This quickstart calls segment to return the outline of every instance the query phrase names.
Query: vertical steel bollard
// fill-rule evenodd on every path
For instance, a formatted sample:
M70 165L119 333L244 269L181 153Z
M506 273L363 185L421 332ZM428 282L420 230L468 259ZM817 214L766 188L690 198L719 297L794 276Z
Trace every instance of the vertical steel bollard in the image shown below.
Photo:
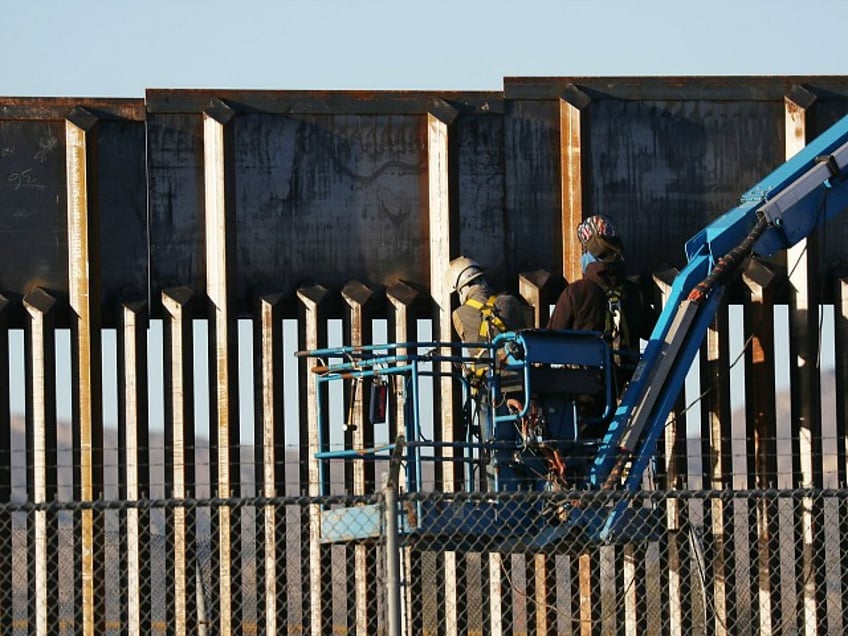
M388 478L384 488L386 548L386 564L387 632L388 636L401 636L401 608L399 534L397 505L398 501L399 473L405 440L402 435L397 438L391 459Z

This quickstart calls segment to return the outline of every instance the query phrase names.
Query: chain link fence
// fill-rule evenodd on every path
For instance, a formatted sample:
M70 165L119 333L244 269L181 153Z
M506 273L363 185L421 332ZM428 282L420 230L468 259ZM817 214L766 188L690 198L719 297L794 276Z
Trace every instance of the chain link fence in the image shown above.
M406 494L390 491L395 515L387 515L384 497L258 498L1 505L0 513L1 628L3 634L76 634L90 606L98 633L111 634L271 634L622 634L626 633L831 634L848 630L848 490L776 490L772 491L675 491L628 494L626 505L652 514L630 516L611 542L597 542L588 531L559 532L565 510L608 509L625 495L616 493ZM91 522L97 540L91 554L82 548L80 529ZM81 561L94 558L94 581L80 578Z

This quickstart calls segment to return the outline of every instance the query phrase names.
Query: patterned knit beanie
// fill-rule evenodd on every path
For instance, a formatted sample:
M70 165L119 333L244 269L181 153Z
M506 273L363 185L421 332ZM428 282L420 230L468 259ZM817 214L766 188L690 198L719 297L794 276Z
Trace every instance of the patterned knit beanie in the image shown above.
M611 217L602 215L595 215L587 218L577 227L577 236L584 250L589 252L600 261L607 263L623 260L623 245L617 234L615 223Z

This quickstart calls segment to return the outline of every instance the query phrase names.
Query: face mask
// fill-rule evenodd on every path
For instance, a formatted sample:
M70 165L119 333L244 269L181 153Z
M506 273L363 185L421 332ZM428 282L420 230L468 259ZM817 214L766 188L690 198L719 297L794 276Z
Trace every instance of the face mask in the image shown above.
M587 251L582 254L581 259L581 268L583 273L585 273L588 265L593 262L597 262L597 259L589 252Z

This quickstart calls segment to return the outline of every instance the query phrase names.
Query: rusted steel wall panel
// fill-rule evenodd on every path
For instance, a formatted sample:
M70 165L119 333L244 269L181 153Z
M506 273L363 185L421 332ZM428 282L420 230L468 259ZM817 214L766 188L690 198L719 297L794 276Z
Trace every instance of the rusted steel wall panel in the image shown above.
M506 187L502 244L504 248L505 267L511 272L543 268L560 273L561 236L560 109L558 100L543 101L523 100L505 102L505 137Z
M68 264L65 157L65 124L63 119L53 120L0 120L0 184L2 212L0 216L0 251L4 256L0 276L0 288L9 293L23 296L38 287L67 293L67 272Z
M147 185L145 159L145 128L143 123L103 118L98 124L98 200L101 241L100 246L102 312L100 316L105 326L114 326L120 321L120 308L122 303L148 300L148 272Z
M311 280L342 287L352 273L384 285L396 278L423 279L427 261L426 233L422 234L422 187L426 170L423 118L411 116L292 116L237 114L234 123L235 211L238 229L236 258L239 281L236 298L242 312L256 295L279 292L292 295L300 281ZM151 143L151 240L153 289L178 281L202 281L206 267L198 248L203 234L198 125L194 116L155 115Z
M201 289L204 278L201 112L217 95L236 111L234 154L238 227L238 314L248 315L251 298L267 293L292 294L306 278L339 288L352 278L383 286L400 279L427 286L429 272L426 213L426 113L449 107L459 113L450 129L450 206L456 209L455 246L486 264L499 287L513 284L515 271L542 268L559 273L575 247L562 248L573 229L562 225L562 99L576 91L590 99L586 127L583 213L606 212L619 217L633 270L646 274L660 261L679 267L684 258L682 244L706 222L736 203L739 194L782 160L782 95L799 84L817 99L809 128L820 131L848 110L848 79L815 77L733 78L506 78L504 92L432 93L415 92L149 91L146 100L0 99L0 168L3 192L0 239L6 253L15 255L15 266L0 266L0 290L23 295L38 285L64 293L67 287L62 118L80 104L100 117L98 197L102 211L103 323L111 326L118 303L153 298L155 318L160 290L181 284ZM821 252L824 262L835 261L848 237L848 220L833 220ZM151 230L148 254L144 207L148 196ZM151 288L146 289L148 255L152 263Z
M102 281L103 318L109 323L114 323L117 305L123 300L145 298L147 285L146 184L144 165L145 149L143 100L113 100L82 98L0 98L0 252L6 255L0 264L0 288L12 296L23 296L39 287L61 294L68 293L68 269L67 194L65 120L75 108L82 107L99 119L96 151L100 157L96 187L104 239L102 261L107 270ZM21 327L23 318L19 313L11 324ZM64 325L64 317L59 314L57 325Z
M194 117L171 114L147 114L147 152L149 201L148 205L150 244L151 312L152 318L161 315L157 301L162 290L172 287L185 286L195 289L204 289L206 281L203 235L201 231L203 215L203 149L202 120L199 113Z
M603 212L615 216L624 237L630 269L645 275L664 265L679 267L686 261L682 245L708 222L738 203L739 195L784 161L783 102L786 94L801 87L814 97L816 106L807 125L819 133L848 112L848 81L834 77L590 78L505 78L504 95L507 104L532 101L551 104L578 89L593 100L589 113L589 174L583 175L591 195L583 202L584 216ZM831 264L845 257L841 247L848 239L848 219L836 218L828 226L826 246L820 253L821 264ZM529 151L539 157L548 152L547 143ZM508 150L507 163L519 158ZM556 272L556 262L542 264Z
M457 237L458 253L472 257L486 267L490 282L500 288L504 288L513 281L506 268L503 255L507 253L507 219L504 210L505 189L506 185L504 135L504 119L501 113L494 113L492 108L489 115L460 114L450 126L449 154L456 164L449 169L455 177L455 195L452 203L457 209Z
M698 230L738 203L740 195L782 162L782 102L633 102L603 99L593 104L591 168L592 207L584 210L584 215L597 213L613 215L624 240L628 264L632 271L645 274L665 266L682 267L685 263L684 244Z
M227 93L200 95L151 94L148 99L152 281L154 298L161 286L202 280L205 264L197 255L202 235L198 110L215 96L234 109L232 167L234 172L237 227L238 310L243 316L255 296L275 292L292 295L303 281L317 281L340 289L351 277L385 287L399 279L426 281L429 265L427 213L427 113L455 110L453 105L430 94L389 94L375 100L341 93L326 101L298 93L278 93L276 102L260 93ZM491 122L478 134L472 124L465 139L468 161L457 160L456 170L467 173L468 196L481 201L468 206L485 221L495 213L502 218L501 193L492 194L490 172L497 169L488 159L503 152L497 132L501 122L497 114L499 102L487 93L451 97L473 124L480 112ZM500 233L498 227L486 227L489 237ZM482 197L494 197L494 204Z
M460 113L450 130L451 206L458 208L457 250L472 253L491 269L495 283L510 283L509 272L537 267L562 272L562 237L573 229L561 227L561 98L577 90L590 99L585 184L584 214L606 212L619 217L632 268L646 274L659 260L678 267L683 261L682 243L706 222L735 203L740 193L782 160L782 96L799 84L817 98L810 129L822 130L847 110L848 81L841 78L794 77L740 78L506 78L504 93L446 93L227 91L220 94L238 113L234 127L239 251L238 313L247 315L250 298L263 293L291 293L306 277L339 288L352 277L384 286L399 278L427 284L425 204L425 113L446 105ZM202 139L199 115L217 93L206 91L149 91L146 104L116 100L0 99L0 166L4 199L0 240L18 266L0 266L0 290L23 294L38 285L63 292L67 286L61 120L75 105L110 114L100 124L100 206L102 210L104 324L112 324L115 301L146 299L145 197L150 195L151 298L158 299L163 288L185 284L199 289L206 272L202 251ZM848 221L836 218L827 234L822 259L836 261L848 236Z
M236 211L238 223L239 306L244 306L255 293L278 291L291 294L301 280L308 279L341 288L352 276L385 285L395 278L422 278L427 260L426 234L422 234L422 189L426 167L424 118L406 115L350 115L285 117L260 114L236 115L235 128Z

